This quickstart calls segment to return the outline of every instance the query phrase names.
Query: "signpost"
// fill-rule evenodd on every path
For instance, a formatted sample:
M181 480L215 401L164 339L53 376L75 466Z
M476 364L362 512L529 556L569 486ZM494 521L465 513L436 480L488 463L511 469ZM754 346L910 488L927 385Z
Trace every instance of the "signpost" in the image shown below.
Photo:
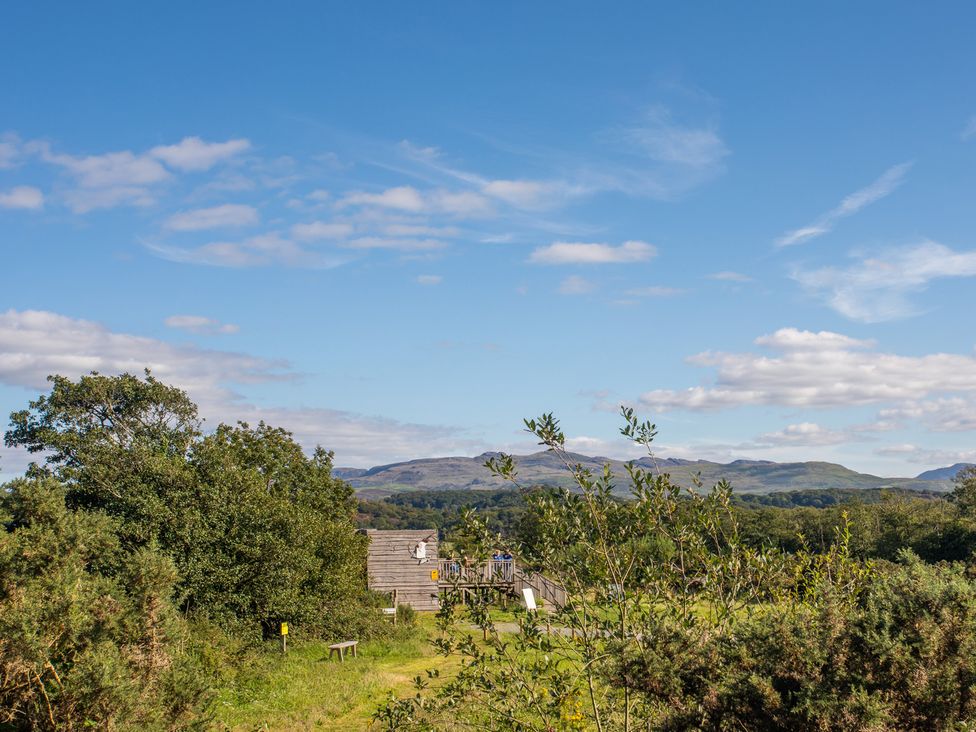
M280 626L281 646L282 653L285 654L287 651L287 638L289 631L287 622L282 622Z

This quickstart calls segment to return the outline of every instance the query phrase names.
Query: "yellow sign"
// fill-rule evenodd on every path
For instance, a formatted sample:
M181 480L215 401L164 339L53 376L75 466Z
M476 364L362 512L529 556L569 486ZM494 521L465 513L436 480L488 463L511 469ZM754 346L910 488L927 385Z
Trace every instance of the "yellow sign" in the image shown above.
M282 636L288 635L289 632L287 623L281 623L281 629L280 631Z
M439 577L439 571L437 570L432 570L430 573L431 580L434 581L438 581Z

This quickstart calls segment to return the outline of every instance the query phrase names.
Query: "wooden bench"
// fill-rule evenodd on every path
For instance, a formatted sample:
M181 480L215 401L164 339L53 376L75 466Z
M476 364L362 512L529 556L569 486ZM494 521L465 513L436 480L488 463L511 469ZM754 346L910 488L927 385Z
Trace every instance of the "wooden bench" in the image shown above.
M357 649L358 641L352 640L333 644L329 646L330 652L329 658L331 659L334 654L338 654L340 662L344 661L344 653L346 649L351 649L353 657L357 657Z

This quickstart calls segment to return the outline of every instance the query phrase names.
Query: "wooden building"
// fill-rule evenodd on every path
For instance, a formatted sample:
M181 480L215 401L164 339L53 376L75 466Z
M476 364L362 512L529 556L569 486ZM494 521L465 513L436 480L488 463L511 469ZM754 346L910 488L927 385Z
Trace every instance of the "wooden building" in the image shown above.
M435 610L439 609L438 594L439 590L438 575L437 530L380 530L368 529L364 531L370 540L367 561L368 587L379 592L396 592L396 602L411 606L416 610Z

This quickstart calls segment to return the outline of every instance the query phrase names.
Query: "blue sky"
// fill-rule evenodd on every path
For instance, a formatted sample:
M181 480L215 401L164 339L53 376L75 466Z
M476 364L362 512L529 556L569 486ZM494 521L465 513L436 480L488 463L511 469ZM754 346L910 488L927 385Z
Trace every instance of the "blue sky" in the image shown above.
M976 11L966 3L750 4L406 3L38 4L7 7L0 31L0 241L4 262L0 307L0 411L10 412L44 389L46 374L152 370L191 392L208 422L265 419L335 451L338 465L365 466L414 457L532 449L518 429L522 417L555 410L579 451L625 457L615 406L630 403L659 424L661 455L715 459L830 460L888 476L976 458L976 333L973 326L976 266L976 59L970 38ZM0 470L16 473L25 456L0 448Z

